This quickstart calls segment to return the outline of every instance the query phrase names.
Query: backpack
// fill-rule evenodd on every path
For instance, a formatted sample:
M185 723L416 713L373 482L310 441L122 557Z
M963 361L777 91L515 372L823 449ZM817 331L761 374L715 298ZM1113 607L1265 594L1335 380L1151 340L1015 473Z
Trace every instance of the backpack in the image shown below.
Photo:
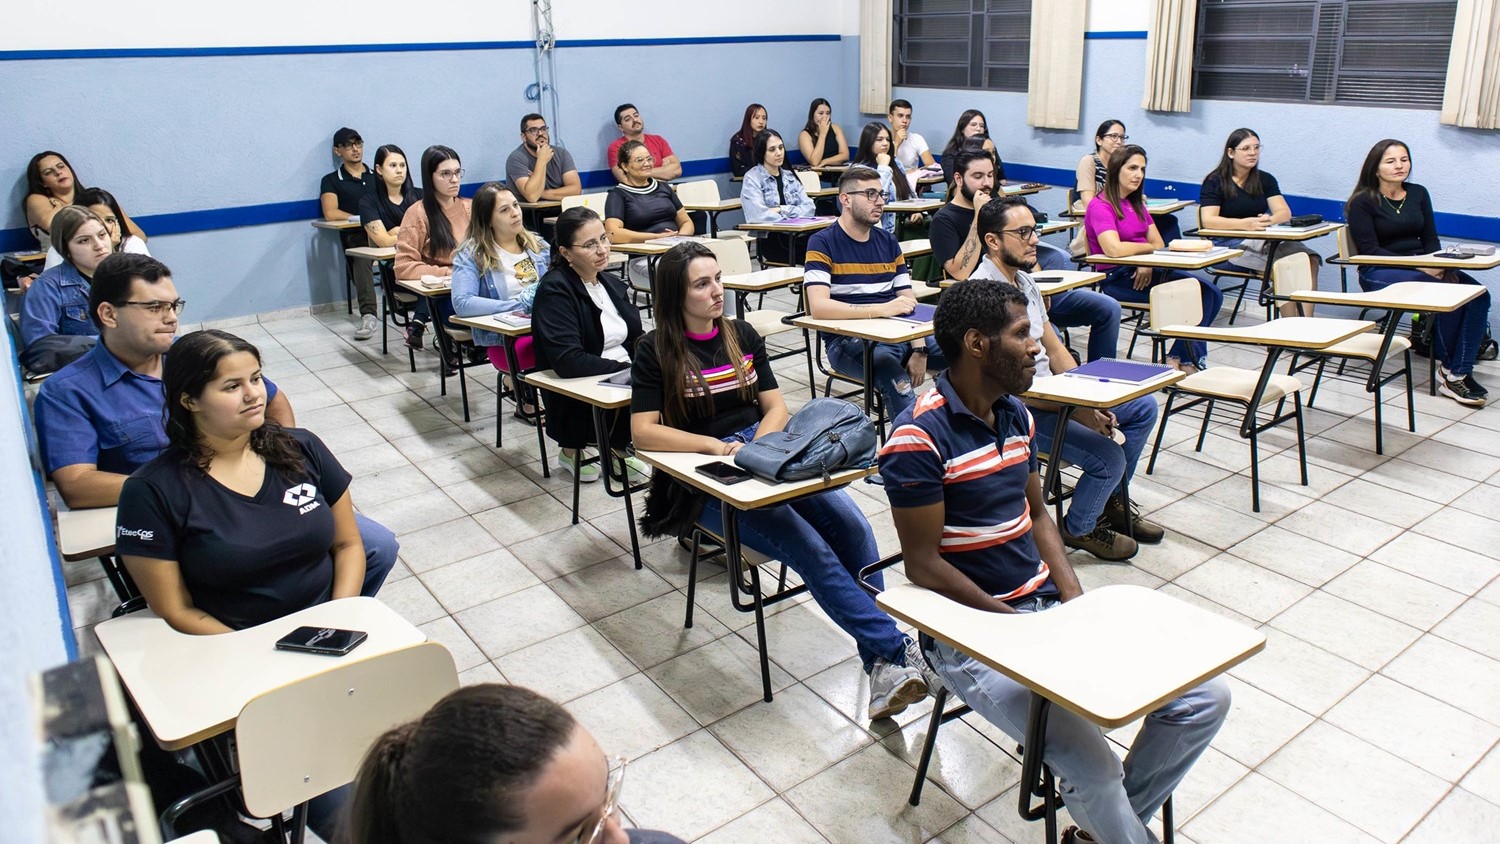
M797 481L822 476L826 481L833 472L854 468L867 468L875 464L876 432L870 420L857 406L844 399L814 398L790 418L782 431L765 435L744 446L735 454L735 464L768 482Z

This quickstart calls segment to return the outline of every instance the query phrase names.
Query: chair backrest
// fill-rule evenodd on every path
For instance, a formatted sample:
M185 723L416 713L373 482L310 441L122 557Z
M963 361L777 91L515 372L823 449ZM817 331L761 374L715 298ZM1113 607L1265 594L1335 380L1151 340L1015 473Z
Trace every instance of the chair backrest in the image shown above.
M1315 276L1313 268L1314 257L1308 253L1296 252L1277 259L1272 267L1272 292L1279 297L1286 297L1297 291L1311 290L1315 288Z
M745 275L751 273L753 269L749 255L748 244L745 240L737 239L717 239L704 241L704 245L714 252L719 262L721 273L725 276Z
M1336 238L1339 255L1341 258L1346 260L1356 253L1349 238L1349 230L1347 226L1343 226L1336 230Z
M591 209L603 217L607 192L582 194L564 197L561 201L561 207L564 211L580 205Z
M297 658L328 659L332 669L258 696L247 703L236 721L237 750L246 809L256 817L269 817L352 781L364 756L377 737L390 728L420 717L445 695L459 687L455 663L446 648L435 642L426 642L386 654L341 665L331 658L309 655Z
M811 171L803 170L797 172L797 176L803 187L808 192L820 189L822 187L820 179L817 173Z
M1156 285L1150 289L1150 325L1153 332L1165 326L1175 324L1198 325L1202 318L1202 306L1198 280L1191 278L1183 278Z
M717 183L712 180L697 180L689 182L678 183L674 185L679 200L685 204L716 204L721 200Z

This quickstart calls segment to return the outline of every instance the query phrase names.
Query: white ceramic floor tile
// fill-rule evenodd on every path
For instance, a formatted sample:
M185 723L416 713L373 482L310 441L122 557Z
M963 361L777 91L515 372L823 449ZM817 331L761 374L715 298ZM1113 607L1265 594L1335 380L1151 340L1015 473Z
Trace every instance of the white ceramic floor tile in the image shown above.
M1337 841L1346 844L1375 844L1379 841L1294 792L1259 774L1252 773L1221 798L1186 824L1185 831L1197 841L1219 844L1264 844L1268 842L1292 842Z
M777 798L761 805L697 840L698 844L742 844L746 842L777 842L781 844L826 844L827 840L782 799Z
M759 657L753 646L734 636L726 636L648 669L646 673L680 705L706 726L757 702L764 701ZM773 694L792 684L793 678L773 663L770 667L770 681Z
M1500 607L1478 599L1472 599L1466 602L1432 630L1434 634L1470 648L1494 659L1500 659Z
M608 755L625 754L632 762L699 729L697 723L644 674L636 674L570 702L566 707L595 737Z
M873 742L871 736L803 685L798 684L779 691L771 704L758 703L741 710L711 726L710 730L767 783L781 793Z
M595 628L640 668L648 668L728 634L728 629L707 614L696 614L693 628L683 628L685 596L676 592L671 592L595 622Z
M479 647L493 660L582 625L586 622L544 585L538 585L484 603L454 614L456 618Z
M450 612L457 612L536 585L541 582L505 549L497 549L477 556L425 571L420 576L423 583L440 603Z
M938 788L929 786L917 808L905 803L915 771L880 745L873 745L786 792L783 797L834 844L862 844L875 841L923 841L951 825L966 813L959 803Z
M1369 676L1369 671L1330 653L1272 628L1263 628L1268 644L1263 651L1232 669L1231 674L1311 714L1321 714Z
M460 560L472 558L499 549L501 545L473 519L466 516L417 530L402 533L400 541L402 557L415 574L420 574Z
M1311 591L1311 587L1267 569L1224 553L1179 576L1175 583L1256 620L1264 622L1291 606Z
M1296 637L1371 670L1377 670L1421 636L1422 631L1323 591L1315 591L1273 619L1271 625Z
M688 841L726 823L776 795L706 730L700 730L674 743L633 761L629 769L631 775L651 784L651 788L631 789L622 800L634 820L644 828L668 830Z
M1407 838L1403 839L1403 844L1451 844L1459 841L1484 840L1483 836L1493 835L1500 827L1500 806L1489 802L1462 789L1455 789L1427 816Z
M1491 748L1487 754L1464 778L1461 783L1462 787L1496 805L1500 805L1500 745Z
M1471 714L1496 724L1500 724L1500 663L1481 654L1433 635L1426 635L1386 667L1381 673Z
M510 653L495 661L513 683L531 688L560 702L566 702L627 678L636 673L636 667L599 633L591 627L580 627Z
M1500 575L1500 562L1489 556L1471 551L1413 532L1407 532L1370 555L1370 559L1464 594L1472 595Z
M1211 746L1242 765L1253 767L1263 762L1314 721L1313 716L1271 695L1232 676L1225 678L1231 689L1232 704L1225 722Z
M939 787L971 809L976 809L992 800L1005 790L1020 782L1021 764L988 737L960 719L941 726L931 759L924 791ZM923 720L884 738L881 744L914 767L919 763L930 720Z
M1369 560L1356 565L1324 586L1325 591L1425 631L1443 619L1464 601L1464 595Z
M1457 782L1500 737L1500 727L1469 715L1420 692L1376 674L1323 716L1326 721L1450 782Z

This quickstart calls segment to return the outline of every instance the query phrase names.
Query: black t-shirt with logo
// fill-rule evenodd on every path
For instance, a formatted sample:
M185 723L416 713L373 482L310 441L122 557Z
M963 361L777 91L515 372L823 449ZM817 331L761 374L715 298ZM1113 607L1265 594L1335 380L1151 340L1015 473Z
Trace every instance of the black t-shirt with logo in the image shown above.
M306 475L289 479L267 464L262 490L250 497L228 489L171 448L133 473L123 487L118 506L116 552L121 555L176 561L194 605L235 630L257 625L326 601L331 597L333 574L332 548L335 529L331 504L343 497L350 483L350 476L317 436L303 429L286 429L305 454Z

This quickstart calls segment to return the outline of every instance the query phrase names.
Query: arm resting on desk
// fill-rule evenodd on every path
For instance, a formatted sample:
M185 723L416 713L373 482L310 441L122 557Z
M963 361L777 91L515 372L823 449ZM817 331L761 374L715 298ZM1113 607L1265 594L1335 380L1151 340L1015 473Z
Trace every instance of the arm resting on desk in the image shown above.
M1110 229L1097 232L1097 239L1101 252L1107 256L1118 258L1149 254L1165 246L1154 222L1149 228L1146 242L1131 242L1121 240L1117 231Z
M338 206L338 195L334 193L321 193L320 198L320 207L322 216L324 220L332 222L347 221L351 215L341 210Z
M230 628L206 612L196 608L187 589L177 562L172 560L161 560L127 555L122 557L123 563L152 610L174 629L187 634L202 635L232 632Z
M355 517L350 494L347 490L331 507L334 517L334 541L331 547L334 569L332 599L357 597L362 593L366 564L366 556Z
M116 506L119 496L127 475L101 471L93 464L75 464L61 467L52 472L52 478L64 501L70 509L78 509Z
M900 316L910 313L915 309L916 300L914 294L909 287L902 290L896 298L884 303L860 304L843 303L832 299L827 285L807 284L804 289L809 315L816 319L865 319Z

